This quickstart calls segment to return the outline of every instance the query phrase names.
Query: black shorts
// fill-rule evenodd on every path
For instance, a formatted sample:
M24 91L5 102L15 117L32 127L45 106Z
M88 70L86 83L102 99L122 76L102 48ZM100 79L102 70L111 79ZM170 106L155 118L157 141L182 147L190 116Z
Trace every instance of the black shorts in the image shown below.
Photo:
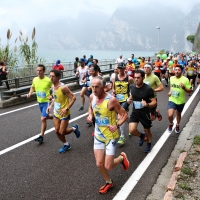
M166 69L164 69L160 71L162 72L160 73L165 74L166 73Z
M159 78L160 78L160 73L158 72L154 72L155 75Z
M198 74L198 78L200 79L200 74Z
M135 111L137 112L133 111L130 116L129 121L129 123L137 123L141 122L141 123L145 129L148 129L152 127L152 123L150 115L150 113L138 112L139 111Z
M192 79L194 83L196 77L194 76L188 76L186 77L190 80L189 81Z

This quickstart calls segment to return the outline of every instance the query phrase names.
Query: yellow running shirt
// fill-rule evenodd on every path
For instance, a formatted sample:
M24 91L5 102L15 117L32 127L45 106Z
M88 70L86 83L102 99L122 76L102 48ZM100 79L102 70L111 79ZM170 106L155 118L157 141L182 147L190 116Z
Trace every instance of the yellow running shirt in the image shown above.
M69 102L69 98L64 94L63 94L62 90L62 86L64 85L62 82L59 88L55 90L54 88L53 90L54 106L54 116L60 119L62 119L67 118L70 114L70 110L68 110L65 116L61 116L60 114L60 110L66 108L68 108Z
M96 103L96 99L95 95L93 98L92 105L93 112L95 117L95 136L98 140L115 139L119 137L119 133L117 129L114 133L113 131L113 133L109 131L108 126L109 125L116 125L116 120L117 114L115 110L111 111L108 110L108 103L111 97L112 96L108 93L107 95L101 104L97 105Z
M50 95L50 89L52 85L52 82L49 80L51 79L46 76L45 75L43 79L41 79L38 77L36 77L33 79L32 86L35 90L36 92L37 100L40 104L41 103L49 102L49 99L48 99Z

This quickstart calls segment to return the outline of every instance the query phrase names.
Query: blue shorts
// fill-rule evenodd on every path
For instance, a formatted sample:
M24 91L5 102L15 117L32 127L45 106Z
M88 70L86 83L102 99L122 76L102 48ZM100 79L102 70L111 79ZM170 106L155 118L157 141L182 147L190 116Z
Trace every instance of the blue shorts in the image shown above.
M48 115L48 113L46 112L49 105L49 103L47 102L43 102L45 103L39 103L39 107L41 112L41 116L46 118Z
M170 101L168 101L168 110L171 109L177 110L180 114L181 113L184 107L185 103L183 104L175 104L174 102Z

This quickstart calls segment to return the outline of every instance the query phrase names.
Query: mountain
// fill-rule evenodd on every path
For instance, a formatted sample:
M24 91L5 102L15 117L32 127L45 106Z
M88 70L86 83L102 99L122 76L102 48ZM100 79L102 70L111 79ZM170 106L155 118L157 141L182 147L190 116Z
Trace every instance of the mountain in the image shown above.
M196 32L193 46L192 51L197 52L199 55L200 53L200 22Z
M68 50L72 49L76 50L77 49L120 50L138 50L157 51L158 45L158 38L160 38L159 43L160 49L164 49L172 51L189 51L191 48L191 44L186 39L187 36L195 33L200 20L200 4L195 5L189 14L185 16L185 14L178 8L163 5L162 3L152 4L149 3L140 7L120 7L110 16L100 12L80 12L79 16L75 19L70 18L54 21L50 23L41 23L36 26L36 39L40 49L64 49ZM160 29L155 29L158 25Z
M92 12L80 12L78 17L75 19L71 18L54 21L50 23L41 23L37 26L36 27L37 32L36 34L37 40L38 46L39 44L40 49L86 49L88 48L88 43L90 42L90 38L91 38L102 29L106 24L110 17L110 16L107 15L101 12L94 12L90 11Z

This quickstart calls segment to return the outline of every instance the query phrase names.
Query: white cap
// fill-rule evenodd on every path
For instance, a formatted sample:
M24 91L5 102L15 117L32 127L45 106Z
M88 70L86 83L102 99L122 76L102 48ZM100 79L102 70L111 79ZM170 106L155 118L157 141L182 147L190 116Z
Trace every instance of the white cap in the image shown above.
M132 61L132 59L130 58L128 58L128 61Z

